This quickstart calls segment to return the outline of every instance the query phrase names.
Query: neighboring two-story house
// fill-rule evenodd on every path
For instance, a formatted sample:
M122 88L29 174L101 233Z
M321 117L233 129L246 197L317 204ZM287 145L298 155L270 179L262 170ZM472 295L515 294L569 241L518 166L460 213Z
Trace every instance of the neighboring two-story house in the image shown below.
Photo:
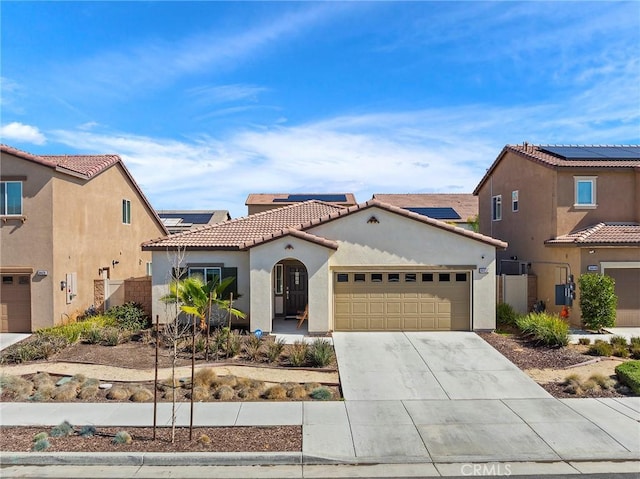
M572 274L577 283L579 275L589 272L606 274L614 278L618 304L616 326L640 326L640 146L537 146L524 143L524 145L506 145L473 192L479 197L480 233L508 242L508 249L498 252L498 274L534 274L537 279L537 299L544 301L548 310L558 312L562 307L556 286L568 282ZM570 322L575 325L580 325L579 291L570 311Z
M167 231L118 155L71 155L67 156L35 155L4 145L0 145L0 295L2 332L27 332L61 323L68 317L85 310L95 302L96 284L111 284L135 278L146 278L151 272L151 253L141 251L141 243L152 238L166 235Z

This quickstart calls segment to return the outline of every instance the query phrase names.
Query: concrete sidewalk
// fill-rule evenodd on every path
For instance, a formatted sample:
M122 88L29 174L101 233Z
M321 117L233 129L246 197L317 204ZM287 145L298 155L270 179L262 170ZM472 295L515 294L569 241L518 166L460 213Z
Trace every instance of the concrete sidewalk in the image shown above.
M504 462L640 461L640 398L592 399L535 399L476 400L433 400L255 403L197 403L194 412L194 425L199 426L301 425L303 429L303 454L279 454L261 457L261 463L287 463L320 464L326 463L373 464ZM128 427L153 425L152 405L128 403L1 403L0 408L1 425L35 425L52 426L66 420L75 425L117 426ZM37 454L2 453L3 464L36 460ZM177 423L183 427L189 424L189 403L180 403L177 412ZM170 425L170 404L159 404L158 425ZM220 463L220 458L215 455L207 455L213 463ZM132 455L128 452L121 458L127 463ZM53 458L59 454L45 454L39 456ZM92 454L89 459L98 460L98 456Z

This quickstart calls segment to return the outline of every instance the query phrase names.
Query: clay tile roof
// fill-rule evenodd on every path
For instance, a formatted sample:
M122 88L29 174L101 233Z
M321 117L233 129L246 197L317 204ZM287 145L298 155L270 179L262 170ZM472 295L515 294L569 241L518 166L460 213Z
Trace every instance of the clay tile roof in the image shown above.
M508 247L505 242L448 224L444 222L375 200L349 207L343 207L312 200L296 204L201 228L187 232L171 235L144 243L143 250L154 250L183 247L190 249L225 249L242 250L269 241L289 235L319 244L336 250L338 246L335 241L316 236L306 230L368 208L376 207L464 236L483 242L502 249Z
M290 228L333 214L345 208L317 201L310 201L291 205L212 225L208 225L189 231L160 238L146 242L143 246L144 249L159 249L183 247L194 249L243 249L290 234ZM303 238L309 240L313 235L308 234Z
M84 176L90 178L114 165L120 161L119 155L104 154L102 155L39 155L43 158L54 163L59 167L76 173Z
M546 241L545 244L552 245L564 245L589 246L605 245L616 246L640 246L640 224L636 223L599 223Z
M471 194L449 194L421 193L419 194L374 194L373 199L395 206L402 208L444 208L449 207L456 211L461 218L458 222L465 222L470 218L474 218L479 214L478 197Z
M117 163L121 161L120 156L111 154L93 155L35 155L4 144L0 145L0 151L37 163L54 168L60 171L78 175L88 179L105 170Z
M598 159L594 158L569 158L558 154L554 154L543 150L556 147L567 148L562 145L534 145L525 143L520 145L506 145L475 188L473 194L478 195L481 188L491 175L496 167L508 152L518 155L534 162L550 168L622 168L627 169L631 168L640 169L640 155L629 155L630 150L637 151L639 145L599 145L595 146L579 145L570 145L567 147L576 146L579 148L591 149L597 152L598 148L613 151L617 148L626 153L623 158L615 158L611 157Z

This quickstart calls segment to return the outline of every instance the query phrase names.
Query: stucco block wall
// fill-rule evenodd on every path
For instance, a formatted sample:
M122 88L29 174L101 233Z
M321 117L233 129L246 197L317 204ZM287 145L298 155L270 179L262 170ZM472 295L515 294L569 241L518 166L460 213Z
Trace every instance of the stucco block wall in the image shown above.
M236 267L238 272L237 277L238 292L240 297L234 300L234 307L248 314L250 313L251 290L249 275L249 253L245 251L188 251L180 253L184 255L180 264L181 268L191 265L224 265L224 267ZM172 319L172 311L159 299L169 293L172 269L176 266L177 258L176 251L152 251L152 307L152 314L155 322L155 317L159 314L160 322L164 323Z

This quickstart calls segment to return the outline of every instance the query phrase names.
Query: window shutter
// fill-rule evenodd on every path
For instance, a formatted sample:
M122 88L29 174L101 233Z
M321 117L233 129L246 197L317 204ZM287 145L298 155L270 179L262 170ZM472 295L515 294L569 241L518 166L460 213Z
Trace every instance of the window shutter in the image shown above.
M234 301L238 296L237 279L237 267L230 267L229 268L223 267L221 272L223 280L229 277L234 277L235 279L227 289L224 295L224 299L228 299L230 293L234 293L233 294Z

